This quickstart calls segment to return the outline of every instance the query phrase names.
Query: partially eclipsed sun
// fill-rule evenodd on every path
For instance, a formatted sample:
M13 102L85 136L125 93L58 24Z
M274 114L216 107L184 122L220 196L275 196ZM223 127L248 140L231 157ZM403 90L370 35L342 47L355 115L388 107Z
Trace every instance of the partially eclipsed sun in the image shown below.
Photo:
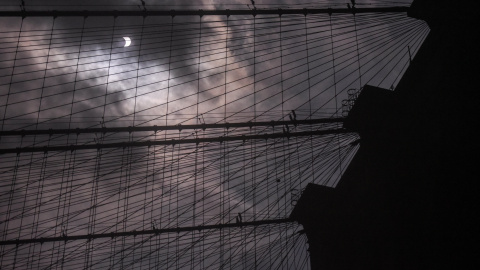
M126 47L130 46L131 42L131 39L128 37L123 37L124 41L125 39L125 43L124 47Z

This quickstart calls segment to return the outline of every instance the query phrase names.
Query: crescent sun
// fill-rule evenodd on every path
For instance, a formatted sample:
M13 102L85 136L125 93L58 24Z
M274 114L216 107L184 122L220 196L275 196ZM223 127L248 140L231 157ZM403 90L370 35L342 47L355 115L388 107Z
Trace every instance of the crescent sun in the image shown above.
M123 37L124 41L125 39L125 43L124 47L126 47L130 46L131 42L131 39L128 37Z

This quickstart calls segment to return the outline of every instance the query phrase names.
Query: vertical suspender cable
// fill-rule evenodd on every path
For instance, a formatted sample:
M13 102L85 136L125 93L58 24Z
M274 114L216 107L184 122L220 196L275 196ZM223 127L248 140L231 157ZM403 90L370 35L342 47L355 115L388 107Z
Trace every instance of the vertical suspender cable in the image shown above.
M14 198L15 188L17 180L18 170L19 168L20 154L17 154L15 158L14 169L10 186L9 198L8 201L7 212L6 217L4 221L3 236L3 241L7 240L11 215ZM19 248L15 249L14 261L14 265L13 270L15 266L18 249ZM2 247L2 253L0 254L4 254L5 250L5 247ZM23 215L21 219L23 222ZM23 138L21 138L21 139L23 143ZM19 232L19 237L20 235L20 230Z
M172 51L173 31L173 21L174 17L173 14L171 18L170 33L169 51L168 62L168 71L167 86L166 105L165 124L165 126L168 126L168 117L169 111L168 113L169 103L170 84L171 78L171 65ZM165 131L165 140L167 135Z
M3 132L5 123L8 105L9 103L9 99L12 87L13 79L15 72L16 63L20 41L23 28L24 18L22 17L19 30L18 33L17 39L15 52L14 56L13 65L10 75L8 90L6 99L5 103L5 107L2 121L1 132L2 130ZM1 138L0 136L0 140L1 142Z
M225 57L224 80L224 85L225 89L224 96L224 122L226 122L227 117L226 104L227 98L226 100L227 90L227 77L228 55L228 45L229 23L229 16L227 15L226 29L225 42ZM220 180L227 183L227 193L228 199L226 200L230 207L230 187L229 170L228 155L229 143L224 141L224 177ZM228 213L223 213L224 217L228 215L227 222L231 219L230 213L232 209L228 206L227 208ZM229 235L229 249L230 253L229 257L232 257L231 250L231 234L227 234ZM225 197L222 205L224 208L222 212L225 212ZM228 136L229 129L226 129L225 136ZM223 270L225 263L220 264ZM231 269L231 259L229 259L230 265ZM222 186L222 191L224 190Z
M134 105L132 126L135 126L136 116L137 99L138 91L139 72L141 61L141 53L145 23L146 16L143 16L142 20L142 24L139 43L137 58L137 67L136 76ZM144 202L142 222L142 229L145 230L145 224L147 209L146 210L147 201L147 197L148 175L148 170L150 151L150 147L148 147L147 152L146 170L145 179L145 187ZM143 247L145 246L141 244L141 254L144 254ZM142 268L143 259L140 262L140 268ZM142 242L144 241L144 237L142 235ZM133 141L133 136L132 139Z
M47 158L47 154L45 152L42 161L42 165L40 173L40 178L38 182L38 187L35 202L34 214L34 218L33 223L35 227L32 230L32 236L37 234L38 230L40 217L42 200L43 196L43 190L45 178L44 178L46 167ZM36 122L35 129L39 129L38 128L43 96L45 87L46 76L48 69L49 60L51 48L56 17L54 17L52 23L50 32L49 45L48 45L46 61L44 74L42 82L41 91L38 110ZM39 253L38 266L40 265L42 249L42 245L41 244ZM36 143L36 136L34 136L33 141L33 145L37 144ZM48 145L50 142L50 138L49 136ZM31 157L33 159L33 152ZM34 266L31 263L30 266ZM37 210L37 205L38 207L38 213Z
M65 210L68 206L67 214L70 208L67 204L67 194L70 194L70 199L72 192L71 188L69 193L68 188L69 178L73 187L73 177L70 176L70 169L73 175L73 169L69 168L66 174L65 192L62 191L63 187L63 182L64 178L63 176L65 172L67 156L67 150L65 153L62 174L61 193L59 197L59 209L60 206L62 194L65 194L63 204L63 208L61 216L62 235L67 235L68 221L68 215L69 214L65 215ZM77 61L75 70L75 74L73 86L70 112L68 124L69 130L71 127L74 108L75 95L77 86L78 73L79 65L81 57L81 49L85 31L86 15L83 20L78 49L77 54ZM61 264L63 268L65 253L67 248L65 243L63 251L62 259ZM71 166L72 156L74 155L74 151L70 153L69 163ZM69 144L70 134L67 135L66 143ZM55 235L56 231L58 224L55 228ZM78 134L77 139L78 141Z
M358 65L359 77L359 91L362 87L362 76L361 71L360 54L358 40L358 35L356 21L356 17L355 13L353 14L354 18L354 29L356 42L357 58Z
M67 157L68 151L65 151L64 157L64 161L62 171L62 180L60 188L59 204L57 212L57 217L61 216L60 224L62 227L62 234L66 234L64 224L66 221L65 216L65 212L68 190L69 168L66 168L67 164ZM71 127L73 111L73 106L75 97L75 93L78 75L78 71L81 54L81 48L84 34L86 18L84 16L83 20L78 49L77 56L77 61L76 65L74 81L73 85L71 106L69 120L68 125L69 130ZM64 198L63 203L62 212L60 215L60 209L62 201L61 202L62 197ZM70 134L67 135L66 143L69 144ZM63 185L66 176L65 191L63 193ZM57 223L55 227L55 233L56 235L56 230L59 225L58 222L58 217L57 219ZM72 154L74 153L70 153L70 159Z
M335 115L339 114L338 113L337 91L336 73L335 64L334 46L333 33L333 28L331 15L329 15L330 23L330 32L331 44L332 60L332 64L334 85L335 111Z
M119 231L119 221L120 215L119 217L121 205L119 204L121 203L122 183L125 181L122 181L124 167L125 149L123 147L122 152L120 164L119 178L118 193L117 207L115 225L115 232ZM114 238L113 241L114 249L113 247L113 252L112 254L110 264L112 268L116 262L114 255L115 256L117 252L116 253L117 242L117 238Z
M279 24L280 46L280 63L281 97L281 113L282 119L281 117L282 121L284 117L284 89L283 66L283 54L282 21L282 14L280 14L279 17ZM287 215L286 210L287 201L286 176L285 178L286 164L284 160L282 161L283 165L282 181L283 189L283 193L285 194L284 199L284 216L286 216ZM283 138L282 141L282 158L285 159L285 142ZM284 250L283 244L282 242L281 247L281 257L286 256L286 252L284 256L282 252L286 251L286 247ZM279 202L279 214L281 211L281 205ZM284 232L286 236L286 232L284 231Z
M24 18L22 18L20 25L20 27L18 33L16 47L14 57L12 70L10 74L10 77L8 91L5 103L5 107L2 122L1 131L3 131L6 117L8 104L9 102L9 98L11 91L14 74L16 64L19 45L20 44L20 40L23 28ZM8 223L9 219L8 215L7 214L6 222L4 226L3 233L3 238L4 242L7 238ZM23 218L21 220L21 221L19 229L19 234L20 236L22 226ZM22 216L23 217L25 206L25 201L26 203L25 196L24 200L24 204L22 212ZM7 247L2 247L1 251L1 255L5 253L5 248ZM0 268L2 267L3 261L4 260L0 260ZM11 202L9 199L9 209L11 206ZM27 180L27 187L29 182ZM12 185L14 185L14 182L12 182ZM11 197L14 194L10 194ZM6 211L10 213L10 210ZM1 136L0 138L0 143L1 141ZM13 178L12 181L14 180Z
M172 46L173 38L174 14L171 18L170 31L169 53L168 62L168 69L167 90L166 105L165 124L167 127L168 123L168 117L170 85L172 71L171 70ZM168 181L169 186L168 203L167 202L168 208L167 212L168 214L168 219L170 222L171 212L171 196L172 184L171 182L173 178L171 175ZM172 146L171 154L172 158L170 167L170 171L173 171L173 162L174 146ZM168 233L166 242L167 248L167 254L169 253L170 243L170 236ZM164 149L164 163L166 160L166 146ZM169 265L169 256L167 256L166 261L166 265ZM165 141L167 138L167 131L164 131L164 135ZM164 189L162 191L162 198L165 196ZM165 173L162 180L165 181ZM164 172L166 168L164 165ZM163 219L159 222L162 223Z
M199 21L199 33L198 52L197 75L197 92L196 115L196 119L197 125L200 121L199 114L199 108L200 86L200 71L201 55L202 21L202 17L200 14ZM194 169L194 187L192 217L192 226L195 226L196 222L197 193L198 161L198 156L199 146L200 145L196 144L195 154ZM190 262L191 260L190 268L194 270L194 263L195 255L194 257L195 243L195 238L196 234L195 231L191 231L192 239L192 243L191 254ZM197 136L196 130L194 135Z
M254 90L254 116L253 121L256 121L257 114L256 113L256 56L256 15L254 12L253 25L253 62L254 60L253 67L253 72L254 80L253 84ZM255 173L256 168L256 164L255 160L252 160L253 163L252 168L252 172L253 206L253 221L256 221L256 194L255 185L256 171ZM257 269L257 243L256 238L257 234L256 231L256 227L253 228L254 234L254 269ZM252 158L256 158L256 141L253 142L253 147L251 150Z
M69 130L71 128L71 124L72 120L74 103L78 76L78 70L81 57L81 48L83 40L85 27L86 19L86 17L84 17L81 33L80 40L80 42L77 55L77 61L76 65L74 81L72 95L71 105L69 121L68 126ZM67 136L67 145L68 143L68 138L69 134Z
M308 30L307 19L307 15L306 13L304 17L305 27L305 40L306 44L307 64L307 78L309 94L309 115L307 119L312 117L312 106L311 91L310 70L309 51ZM314 164L313 143L313 138L311 135L310 140L311 164L310 163L311 168L312 178L312 184L315 180ZM310 131L313 131L312 126L310 126Z
M180 227L179 220L180 222L179 207L179 193L180 187L179 185L180 181L179 176L180 178L180 158L182 145L180 143L177 148L178 150L176 158L177 163L176 180L175 186L176 192L176 217L175 215L176 223L176 227ZM179 252L179 247L180 243L179 241L180 237L178 235L176 238L176 248L175 261L176 269L179 269L179 259L180 261ZM181 137L181 132L179 129L178 134L178 138L180 141Z
M145 17L144 15L142 22L142 26L140 35L139 46L137 57L137 67L136 76L135 93L134 102L133 117L132 126L135 126L136 114L137 99L138 89L139 71L140 67L141 51L142 46L143 36L145 21Z
M53 20L50 35L49 43L47 53L45 68L44 74L42 82L40 99L39 102L39 107L36 122L35 129L38 129L39 120L40 116L41 109L43 97L44 92L45 88L46 75L47 75L49 61L51 48L53 36L54 27L55 25L56 17L53 18ZM35 136L34 138L34 146L35 144Z
M116 21L117 17L115 15L112 30L112 34L111 38L110 47L109 58L108 63L107 74L106 85L105 89L104 102L102 118L102 126L103 126L105 118L106 109L107 101L108 90L110 75L111 62L112 58L113 49L113 45L115 34Z
M339 114L338 113L337 86L336 77L335 62L334 47L333 32L333 28L331 15L329 15L330 23L330 30L332 58L333 76L334 81L335 107L335 115ZM337 135L338 154L339 156L339 174L338 179L341 177L342 173L342 165L341 152L339 135Z
M152 229L156 229L156 224L154 212L155 212L154 194L155 186L156 175L156 170L155 165L157 164L156 155L157 151L156 149L156 145L154 145L153 148L153 156L152 173L151 178L152 176L151 191L151 205L150 218L152 225ZM153 242L155 243L155 249L156 251L156 246L158 246L159 237L155 237ZM157 257L158 259L158 255L157 253L154 257L154 265L158 265ZM152 250L152 243L150 243L150 254L155 254ZM156 142L157 138L157 133L155 130L154 135L154 139ZM151 269L150 261L151 261L149 258L149 268Z

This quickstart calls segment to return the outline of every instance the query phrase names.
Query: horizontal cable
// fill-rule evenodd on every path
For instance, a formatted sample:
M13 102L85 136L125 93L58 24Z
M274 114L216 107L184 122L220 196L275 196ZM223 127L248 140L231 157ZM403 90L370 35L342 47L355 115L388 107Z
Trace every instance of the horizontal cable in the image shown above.
M375 13L396 12L401 13L409 11L409 7L401 6L396 7L361 8L343 8L297 9L265 9L235 10L181 10L133 11L117 11L113 10L95 11L76 11L72 10L68 11L4 11L0 12L0 16L5 17L65 17L80 16L84 17L95 16L189 16L196 15L200 16L207 15L253 15L272 15L295 14L303 15L314 14L344 14Z
M297 125L308 124L335 123L343 123L344 118L324 118L322 119L292 120L293 121L276 121L252 122L233 123L203 124L185 125L161 126L153 125L155 126L119 127L113 127L109 128L105 127L99 128L87 128L65 129L32 130L0 131L0 136L15 136L38 135L69 134L99 133L128 132L153 131L155 132L167 130L176 130L199 129L204 130L214 128L228 128L246 127L271 126Z
M116 232L97 234L93 234L70 236L65 235L58 237L41 238L23 239L0 241L0 246L7 245L15 245L31 243L35 243L56 242L60 241L83 240L89 240L101 238L110 238L126 236L146 235L168 233L175 233L206 230L230 228L238 228L250 226L258 226L272 224L277 224L294 222L293 219L281 219L265 220L246 222L231 223L210 225L183 227L173 228L157 229L137 231L120 232Z
M202 143L236 141L242 141L260 139L266 139L264 140L280 138L301 137L317 135L340 134L353 132L349 130L341 128L342 129L323 130L300 132L288 132L267 134L253 135L229 136L224 136L208 138L182 139L175 140L175 139L168 140L129 142L125 142L104 144L100 143L87 145L48 146L0 149L0 154L13 153L36 152L63 151L69 151L92 149L116 148L133 147L147 147L159 145L196 144Z

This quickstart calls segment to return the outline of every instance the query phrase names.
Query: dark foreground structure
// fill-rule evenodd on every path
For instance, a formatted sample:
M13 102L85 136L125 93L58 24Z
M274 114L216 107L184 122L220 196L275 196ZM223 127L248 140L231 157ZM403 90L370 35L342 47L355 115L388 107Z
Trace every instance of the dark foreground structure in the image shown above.
M345 127L359 132L361 136L361 147L336 189L309 184L299 201L291 216L303 225L308 238L312 269L457 269L463 265L472 265L476 256L475 245L478 241L478 183L478 160L479 142L477 137L479 92L477 78L478 74L479 42L475 39L474 8L447 1L435 1L415 0L410 8L409 16L427 21L431 29L428 37L394 92L365 85L345 123Z

